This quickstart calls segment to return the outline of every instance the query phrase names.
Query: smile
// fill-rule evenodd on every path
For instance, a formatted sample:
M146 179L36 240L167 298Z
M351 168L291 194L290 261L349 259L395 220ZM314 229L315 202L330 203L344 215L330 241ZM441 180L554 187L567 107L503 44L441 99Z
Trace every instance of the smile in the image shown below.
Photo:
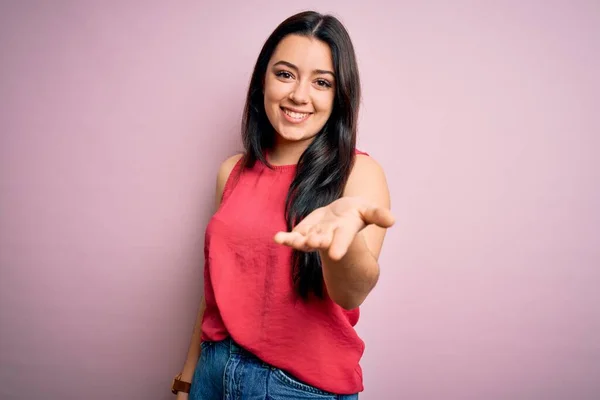
M301 113L292 111L282 107L281 110L285 117L289 122L296 123L300 123L306 120L311 114L312 113Z

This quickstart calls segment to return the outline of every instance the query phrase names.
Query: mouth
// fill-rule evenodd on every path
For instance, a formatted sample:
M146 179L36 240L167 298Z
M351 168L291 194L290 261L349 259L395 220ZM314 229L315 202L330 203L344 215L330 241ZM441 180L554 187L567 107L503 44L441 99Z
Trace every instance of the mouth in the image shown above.
M294 111L290 109L284 107L280 107L281 110L287 121L294 123L299 123L303 122L307 119L312 115L312 113L300 112Z

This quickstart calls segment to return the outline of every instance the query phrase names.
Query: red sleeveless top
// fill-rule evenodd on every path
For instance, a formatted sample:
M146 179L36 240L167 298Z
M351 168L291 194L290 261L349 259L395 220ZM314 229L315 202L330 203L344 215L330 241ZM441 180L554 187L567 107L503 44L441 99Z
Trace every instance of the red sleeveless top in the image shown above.
M287 372L307 383L322 390L338 394L353 394L363 391L362 372L359 364L365 345L354 329L359 317L359 309L346 311L327 297L323 300L312 299L306 303L294 292L291 276L291 261L292 249L275 243L273 237L279 231L287 231L284 213L286 196L295 174L296 166L276 166L272 169L257 161L253 167L240 172L241 162L236 165L225 186L221 205L207 225L205 239L205 259L204 282L206 307L202 323L202 340L219 341L229 337L263 361Z

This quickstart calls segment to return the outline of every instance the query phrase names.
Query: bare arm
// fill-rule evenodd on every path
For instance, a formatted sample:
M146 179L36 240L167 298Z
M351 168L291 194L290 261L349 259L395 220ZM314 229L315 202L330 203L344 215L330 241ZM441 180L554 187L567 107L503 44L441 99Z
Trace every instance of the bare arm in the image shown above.
M323 267L324 280L330 297L343 308L350 309L360 306L377 282L379 277L379 267L378 260L385 236L386 230L372 223L357 233L346 254L340 260L335 260L330 257L327 251L320 251ZM390 209L390 196L384 172L377 162L368 156L362 155L357 155L356 162L345 189L343 197L358 197L362 199L368 204Z
M203 295L199 308L194 327L192 336L188 350L186 360L183 367L181 380L187 382L191 382L193 378L194 373L201 351L200 345L202 332L201 327L203 317L206 306L204 297ZM215 200L215 210L218 209L222 199L225 184L235 165L242 155L240 154L229 158L220 166L217 178Z
M192 381L196 365L200 355L201 324L205 308L206 307L204 297L202 297L198 312L186 358L182 372L181 380L185 382L190 382Z

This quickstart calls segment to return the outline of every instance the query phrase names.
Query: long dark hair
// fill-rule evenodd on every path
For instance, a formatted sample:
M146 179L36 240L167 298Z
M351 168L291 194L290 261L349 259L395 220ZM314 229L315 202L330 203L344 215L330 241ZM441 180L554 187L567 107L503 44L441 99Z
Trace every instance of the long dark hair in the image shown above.
M323 15L313 11L305 11L290 17L281 23L266 41L259 55L251 78L242 121L242 137L245 150L243 165L248 168L258 161L272 168L266 159L266 150L273 148L275 141L275 132L267 117L264 105L263 85L269 62L279 42L285 37L291 34L313 37L327 44L331 51L336 79L334 105L329 119L299 159L295 177L288 192L285 211L287 226L290 230L315 209L322 207L341 197L355 159L356 129L360 98L360 82L354 49L348 33L339 20L330 15ZM295 289L302 298L307 299L311 293L323 298L323 276L318 252L303 252L294 250L292 258L292 277Z

